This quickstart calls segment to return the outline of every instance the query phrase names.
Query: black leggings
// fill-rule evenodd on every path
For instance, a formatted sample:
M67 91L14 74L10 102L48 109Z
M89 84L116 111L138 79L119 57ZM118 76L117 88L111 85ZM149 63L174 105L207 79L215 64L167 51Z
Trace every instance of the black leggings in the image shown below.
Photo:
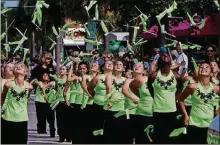
M90 138L88 138L88 143L93 144L101 144L105 141L103 141L103 137L102 135L96 136L93 135L93 132L93 131L103 129L105 122L105 111L103 110L103 106L95 104L91 105L90 106L90 107L85 109L87 109L91 110L86 112L89 113L90 113L90 119L86 121L91 125L88 126L92 127L88 130L90 132L89 134L91 135ZM91 133L92 133L92 135L90 134Z
M84 132L85 128L84 125L86 121L90 122L88 121L90 120L84 120L84 113L82 109L81 110L81 105L79 104L73 104L71 105L75 108L72 108L72 123L71 121L72 127L72 133L71 131L72 137L72 144L83 144L84 140L85 140L84 136Z
M95 120L94 117L95 112L93 112L93 105L87 105L86 108L85 108L82 110L83 114L82 122L83 124L82 123L83 135L84 139L83 140L83 144L91 144L93 141L94 139L93 130L94 132L93 128L94 123L93 121Z
M105 112L105 121L106 119L104 126L104 133L103 137L104 139L104 143L109 144L115 144L120 143L118 144L123 144L124 130L124 126L123 128L124 122L122 121L124 121L122 117L116 118L113 116L118 112L106 111Z
M27 131L28 122L26 121L21 122L17 122L7 121L3 119L1 119L1 144L27 144L28 130Z
M208 128L202 128L194 126L189 126L191 125L187 126L187 144L207 144L207 138Z
M42 133L46 132L46 120L49 123L50 133L55 135L55 114L53 110L51 110L50 106L51 105L47 103L35 102L36 107L37 123L38 121L37 126L38 133Z
M67 141L71 141L71 137L69 137L68 130L67 131L68 125L68 116L67 114L68 110L67 112L68 107L63 103L59 103L59 104L56 109L56 113L57 125L58 130L57 131L61 141L62 139L64 142L65 138Z
M171 132L175 129L179 127L178 121L176 119L177 114L176 112L168 113L161 113L155 112L153 113L154 129L154 137L153 142L157 144L165 144L174 143L174 142L173 138L170 138L169 136Z
M139 115L130 115L130 119L127 119L126 115L122 116L118 117L120 118L114 118L116 117L112 116L116 114L116 112L109 112L111 111L107 112L107 116L104 129L104 143L111 144L133 144L134 142L137 144L149 144L151 143L148 137L147 136L146 132L144 132L144 129L149 126L148 125L152 124L152 117L143 116Z

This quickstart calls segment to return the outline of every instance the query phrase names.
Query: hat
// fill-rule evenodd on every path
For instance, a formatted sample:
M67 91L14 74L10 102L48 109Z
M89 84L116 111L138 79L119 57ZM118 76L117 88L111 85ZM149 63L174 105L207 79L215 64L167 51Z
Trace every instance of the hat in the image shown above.
M160 53L167 53L167 48L163 47L160 48Z

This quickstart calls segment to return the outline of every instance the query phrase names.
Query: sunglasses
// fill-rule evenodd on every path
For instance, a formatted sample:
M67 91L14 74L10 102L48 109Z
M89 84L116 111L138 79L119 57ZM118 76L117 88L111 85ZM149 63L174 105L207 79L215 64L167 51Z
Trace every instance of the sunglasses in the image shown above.
M213 52L213 50L207 50L207 52Z
M47 60L51 60L51 58L49 57L44 58Z
M21 58L13 57L14 60L19 60Z

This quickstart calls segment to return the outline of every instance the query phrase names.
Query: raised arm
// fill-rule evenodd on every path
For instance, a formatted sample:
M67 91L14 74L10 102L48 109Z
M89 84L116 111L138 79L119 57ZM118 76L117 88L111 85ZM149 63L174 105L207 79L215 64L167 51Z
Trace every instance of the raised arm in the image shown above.
M129 90L130 81L131 83L132 79L127 79L124 84L122 88L122 92L124 96L128 97L130 99L136 104L138 103L138 99L135 95L134 97L128 90Z
M181 111L184 117L184 124L187 125L188 123L189 117L185 108L184 101L191 93L192 95L195 90L197 85L195 82L194 84L190 84L180 95L178 98L178 103Z
M3 88L3 90L1 96L1 109L3 105L4 104L7 93L10 86L10 83L12 82L9 82L5 83L5 84Z
M90 82L87 89L88 89L88 92L92 95L90 96L94 97L95 93L94 89L99 79L99 76L97 76L93 78Z
M106 76L106 85L105 83L106 87L106 92L107 94L111 93L112 85L112 74L110 74Z
M77 76L73 75L75 76L71 75L73 74L73 65L72 63L70 69L68 73L68 77L67 80L69 81L73 81L77 78L74 78Z
M87 75L83 75L82 78L81 86L84 92L91 98L92 97L89 92L87 88L87 87L86 83L88 79Z
M32 84L28 83L28 89L29 93L28 91L28 96L29 98L31 93L33 89L33 88Z
M157 73L158 72L153 72L155 73L150 74L148 79L147 84L149 91L152 97L154 97L154 93L153 86L152 85L156 77Z
M179 98L181 91L182 93L183 86L183 82L182 78L179 74L175 74L175 77L177 81L177 87L176 96L176 100L178 100L178 96Z
M68 80L65 85L63 93L63 97L67 105L70 106L70 104L68 100L67 99L67 93L69 88L71 84L70 80L69 82Z
M136 96L140 96L138 90L139 86L140 88L141 82L139 79L134 79L134 80L130 82L129 87L130 89Z

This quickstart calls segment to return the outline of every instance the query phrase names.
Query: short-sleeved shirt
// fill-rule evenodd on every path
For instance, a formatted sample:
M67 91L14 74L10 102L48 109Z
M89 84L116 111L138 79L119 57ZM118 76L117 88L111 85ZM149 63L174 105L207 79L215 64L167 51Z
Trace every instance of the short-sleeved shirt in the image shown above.
M177 57L177 63L181 64L182 61L185 61L185 65L184 66L180 66L179 69L178 73L181 74L184 68L187 69L188 67L188 57L183 53L181 54Z

